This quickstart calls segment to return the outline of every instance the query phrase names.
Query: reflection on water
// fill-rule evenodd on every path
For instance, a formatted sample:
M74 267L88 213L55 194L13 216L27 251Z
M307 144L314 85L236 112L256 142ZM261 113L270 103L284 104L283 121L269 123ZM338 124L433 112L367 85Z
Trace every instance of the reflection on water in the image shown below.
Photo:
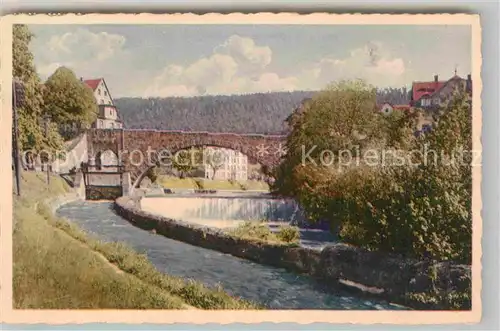
M133 226L124 219L114 213L109 202L95 203L80 201L62 206L58 211L58 215L71 220L87 231L95 234L104 240L125 242L138 251L146 253L149 259L159 270L172 275L195 279L210 286L220 284L230 294L254 301L267 306L272 309L359 309L363 310L386 309L402 309L389 303L360 299L340 292L334 293L328 291L321 285L307 277L296 275L279 268L275 268L258 264L228 255L179 242L162 236L154 235Z

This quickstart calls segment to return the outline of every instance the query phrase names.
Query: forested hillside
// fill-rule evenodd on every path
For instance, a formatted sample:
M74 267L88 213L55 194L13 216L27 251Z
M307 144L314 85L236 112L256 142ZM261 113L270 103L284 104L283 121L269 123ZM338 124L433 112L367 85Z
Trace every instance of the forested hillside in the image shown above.
M195 131L280 134L285 130L284 121L291 112L299 105L302 100L313 96L315 92L296 91L290 92L262 93L243 95L219 96L207 96L184 98L178 97L141 99L143 98L122 98L114 100L120 112L125 128L140 129L182 130ZM391 102L395 104L401 104L408 103L408 93L406 88L400 89L385 89L377 92L377 99L381 102Z

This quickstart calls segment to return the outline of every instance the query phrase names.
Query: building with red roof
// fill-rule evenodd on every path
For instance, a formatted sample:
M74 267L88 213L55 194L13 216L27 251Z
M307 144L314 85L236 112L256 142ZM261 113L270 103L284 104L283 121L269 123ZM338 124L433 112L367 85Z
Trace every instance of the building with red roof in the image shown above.
M82 77L81 79L87 86L91 88L94 94L97 104L97 117L96 121L92 126L93 128L114 129L119 129L123 127L122 121L120 119L118 110L115 106L109 90L104 79L105 78L90 79L84 80Z
M424 82L413 82L412 88L410 105L413 107L426 108L438 106L444 101L448 100L453 92L457 89L465 91L471 95L472 93L472 82L470 73L465 80L455 73L455 75L446 81L440 81L437 75L434 76L434 81Z

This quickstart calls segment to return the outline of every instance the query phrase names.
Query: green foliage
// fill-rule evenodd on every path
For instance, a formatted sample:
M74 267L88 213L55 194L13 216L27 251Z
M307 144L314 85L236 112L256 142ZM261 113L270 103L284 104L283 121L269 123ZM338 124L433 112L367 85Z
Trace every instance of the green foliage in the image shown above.
M419 302L425 305L429 305L430 304L436 307L444 309L465 310L471 309L471 297L470 293L466 292L459 292L454 290L447 292L442 291L422 292L418 293L412 292L408 293L406 296L408 300Z
M45 112L50 115L53 121L60 125L60 127L67 126L75 124L79 127L89 127L91 123L95 121L98 109L92 90L76 77L76 75L70 69L63 67L59 67L46 81L43 95L45 104ZM70 139L75 137L66 137Z
M384 138L380 129L381 117L377 112L376 93L374 88L360 81L344 82L333 84L323 91L317 94L308 102L304 106L301 116L294 119L292 123L292 130L287 139L286 145L287 151L286 159L277 170L276 176L277 180L273 186L273 190L279 193L284 193L294 196L298 196L301 189L297 174L298 169L307 165L328 164L331 168L342 163L347 155L355 157L371 144Z
M172 163L172 167L180 172L180 177L183 178L189 173L195 169L202 164L202 158L203 156L202 151L196 148L191 148L187 150L182 150L178 151L174 156L173 154Z
M373 250L389 251L419 258L432 258L438 260L453 260L465 263L471 263L472 239L471 190L472 186L471 165L471 108L467 95L457 94L439 113L438 121L432 131L419 138L414 138L412 130L420 114L383 117L373 112L374 117L362 110L370 108L370 91L360 85L339 85L337 90L326 90L323 96L308 103L306 111L295 123L288 141L289 153L278 171L276 190L295 197L303 207L310 221L325 219L331 221L331 229L339 229L341 238L347 242ZM370 150L397 152L395 159L371 165L363 157L356 163L341 167L334 162L329 167L318 163L319 155L306 162L301 162L299 148L303 143L307 146L317 145L330 150L349 149L359 143L361 153ZM362 126L366 138L359 142L351 133L356 124ZM332 128L336 128L337 135L328 135ZM359 118L350 118L359 112Z
M299 227L287 225L284 225L280 226L279 230L276 234L276 237L280 240L284 242L291 243L296 243L299 241L300 237L300 232L298 228Z
M152 167L148 169L145 175L146 177L150 179L151 183L155 183L157 180L159 176L159 172L158 167Z
M40 79L37 75L33 61L33 56L29 48L33 35L29 30L26 25L13 25L13 77L18 78L24 87L25 95L23 106L17 109L18 117L19 142L21 150L26 150L39 151L43 149L49 149L49 151L62 148L62 140L52 125L50 128L49 135L45 134L44 128L41 124L42 114L44 109L43 88Z
M300 235L298 228L286 225L280 226L280 230L276 233L271 231L266 221L263 220L259 222L253 221L247 221L234 228L227 230L228 234L243 239L272 244L287 245L294 245L298 244Z
M239 237L245 238L256 239L262 241L269 241L273 237L273 233L272 233L267 225L263 222L258 222L246 221L238 226L237 228L230 230L230 233Z

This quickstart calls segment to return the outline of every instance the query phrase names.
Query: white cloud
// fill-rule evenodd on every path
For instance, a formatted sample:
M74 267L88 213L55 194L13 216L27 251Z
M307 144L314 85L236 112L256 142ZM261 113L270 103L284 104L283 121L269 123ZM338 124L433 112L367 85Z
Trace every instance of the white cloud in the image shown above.
M411 61L406 61L383 43L373 42L351 50L346 56L331 55L312 62L300 62L278 72L274 65L272 49L268 46L259 44L250 38L234 34L214 48L211 54L186 64L167 62L163 68L155 68L137 67L134 63L140 61L147 48L125 49L127 39L122 35L106 32L93 32L84 28L79 28L72 31L49 35L44 39L35 38L35 58L38 71L44 80L60 66L65 66L73 70L77 75L87 78L105 77L115 97L122 96L162 97L171 96L191 96L211 94L237 94L263 92L302 90L317 90L325 87L328 83L345 79L364 79L369 83L380 87L391 86L399 87L408 84L417 70L412 67Z
M116 60L116 57L122 55L126 39L121 35L104 32L92 32L86 29L80 28L74 31L52 36L46 40L40 40L36 38L33 46L36 53L35 59L39 74L45 79L53 73L59 66L65 66L71 69L77 73L85 76L99 74L111 62Z
M198 60L186 66L181 66L174 64L167 65L160 74L155 77L150 85L145 89L144 96L191 96L203 94L235 94L280 91L290 91L299 89L310 90L315 90L323 88L330 82L345 79L364 79L369 83L380 87L391 86L401 87L405 82L407 69L403 59L395 56L385 49L383 44L374 42L353 50L345 58L326 57L312 64L306 68L297 68L294 74L283 76L268 69L272 58L272 52L269 47L257 45L252 39L233 35L221 45L215 48L213 53L209 56Z
M117 51L121 50L125 43L125 38L120 35L103 32L93 33L88 30L80 28L74 32L70 32L60 35L52 36L47 44L49 52L61 56L69 56L73 59L77 58L82 60L86 60L90 57L98 61L102 61L108 59L114 55Z
M214 49L213 53L209 56L198 60L186 66L181 66L174 64L169 64L153 79L151 84L145 89L144 96L190 96L204 94L236 94L285 90L295 90L296 79L292 77L282 78L275 73L264 71L271 62L272 52L268 46L257 46L252 39L233 35L222 44Z
M264 68L270 64L272 59L272 50L266 46L257 46L253 39L242 37L237 35L233 35L226 40L223 44L215 48L215 53L226 54L232 57L239 65L246 66L256 66L254 67Z
M383 45L379 43L370 43L363 47L352 50L347 58L339 58L327 57L322 59L316 63L310 68L302 72L300 81L303 88L308 88L308 86L314 86L320 88L333 81L337 81L347 79L363 79L369 83L380 87L389 86L400 86L404 83L406 68L403 58L394 57L390 52L384 51Z
M207 92L217 91L220 87L230 86L233 79L237 71L238 65L231 56L219 54L216 53L207 58L203 58L185 67L173 64L169 65L163 69L162 73L154 78L151 85L146 88L143 96L189 96L203 94Z

